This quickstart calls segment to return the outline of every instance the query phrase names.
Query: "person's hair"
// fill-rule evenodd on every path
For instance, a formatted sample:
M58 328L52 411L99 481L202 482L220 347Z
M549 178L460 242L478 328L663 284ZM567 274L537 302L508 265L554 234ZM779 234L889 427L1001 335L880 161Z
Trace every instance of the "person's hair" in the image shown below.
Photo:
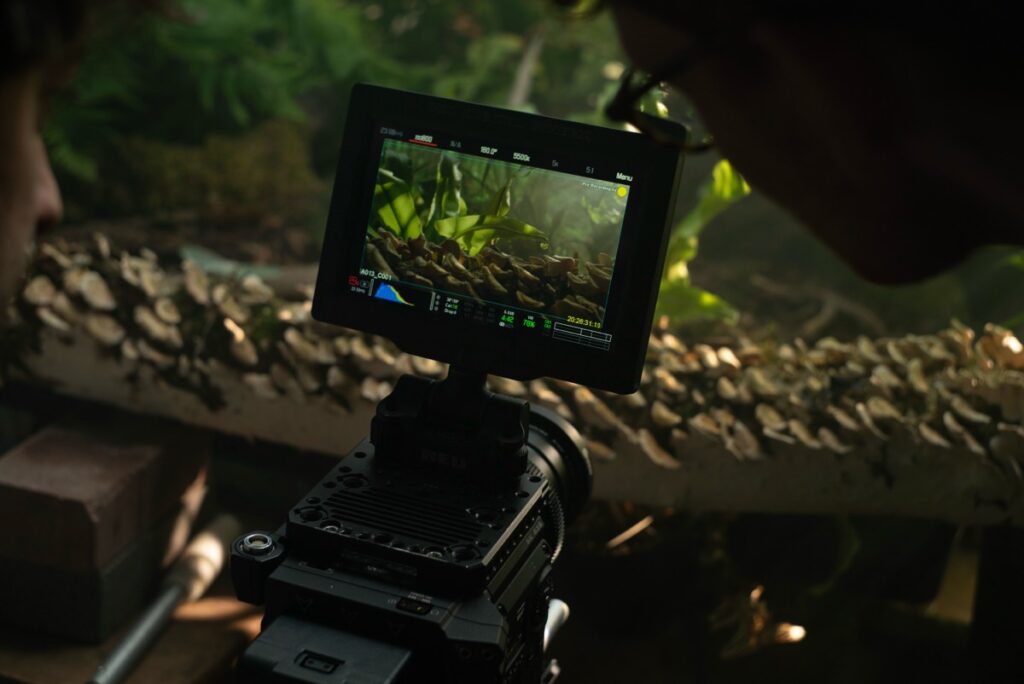
M96 0L4 0L0 5L0 77L6 77L32 67L59 63L70 53L74 51L82 36L92 6L100 3Z

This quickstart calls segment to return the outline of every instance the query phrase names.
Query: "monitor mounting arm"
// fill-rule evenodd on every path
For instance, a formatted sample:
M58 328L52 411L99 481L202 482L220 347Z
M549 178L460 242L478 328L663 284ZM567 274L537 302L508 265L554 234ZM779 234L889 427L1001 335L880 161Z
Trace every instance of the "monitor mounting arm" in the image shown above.
M476 371L468 371L452 366L445 380L435 381L407 375L400 378L391 394L378 404L371 426L371 439L379 458L394 464L417 465L445 471L452 475L462 476L477 485L500 489L516 481L526 468L526 443L529 432L529 403L486 390L486 374Z

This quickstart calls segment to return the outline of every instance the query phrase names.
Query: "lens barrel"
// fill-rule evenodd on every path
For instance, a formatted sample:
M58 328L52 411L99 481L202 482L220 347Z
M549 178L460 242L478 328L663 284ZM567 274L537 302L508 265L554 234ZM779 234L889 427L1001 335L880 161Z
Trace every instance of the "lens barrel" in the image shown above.
M556 495L548 503L547 515L552 533L552 543L556 557L564 544L565 528L573 522L588 501L592 491L593 471L584 439L572 424L553 411L541 406L530 406L530 432L527 444L529 465L548 481Z

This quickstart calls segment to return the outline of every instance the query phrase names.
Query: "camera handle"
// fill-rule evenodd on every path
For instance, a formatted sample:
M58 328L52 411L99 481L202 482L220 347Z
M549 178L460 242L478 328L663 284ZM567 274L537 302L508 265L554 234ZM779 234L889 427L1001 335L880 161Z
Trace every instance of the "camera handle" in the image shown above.
M406 375L401 377L390 395L378 404L371 426L371 440L379 457L395 463L402 462L450 471L454 475L464 476L478 486L499 489L509 486L524 472L527 462L526 445L530 427L530 410L528 402L490 392L486 388L486 373L465 370L452 366L445 380L437 381Z

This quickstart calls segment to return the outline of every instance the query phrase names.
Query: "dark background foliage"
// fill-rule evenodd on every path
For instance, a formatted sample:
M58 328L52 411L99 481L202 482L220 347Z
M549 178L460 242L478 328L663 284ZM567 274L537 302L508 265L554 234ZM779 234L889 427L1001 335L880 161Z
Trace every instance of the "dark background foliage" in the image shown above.
M65 197L69 223L142 218L185 240L204 242L242 258L265 260L271 254L309 261L315 258L351 84L365 81L602 124L600 112L625 64L608 15L572 21L541 0L453 2L449 0L382 0L374 3L333 0L181 0L165 12L103 22L69 88L55 103L46 134ZM723 212L748 192L728 166L713 171L714 158L688 159L676 235L660 311L677 322L723 320L767 336L933 331L954 315L975 326L994 321L1020 326L1024 321L1021 255L992 249L949 274L910 288L878 288L863 284L781 211L756 194ZM676 116L694 114L683 99L661 93L646 105ZM695 261L698 236L710 222L716 228L705 236L703 259ZM288 249L261 249L260 243L274 244L286 235ZM247 246L232 233L240 230L251 239Z

